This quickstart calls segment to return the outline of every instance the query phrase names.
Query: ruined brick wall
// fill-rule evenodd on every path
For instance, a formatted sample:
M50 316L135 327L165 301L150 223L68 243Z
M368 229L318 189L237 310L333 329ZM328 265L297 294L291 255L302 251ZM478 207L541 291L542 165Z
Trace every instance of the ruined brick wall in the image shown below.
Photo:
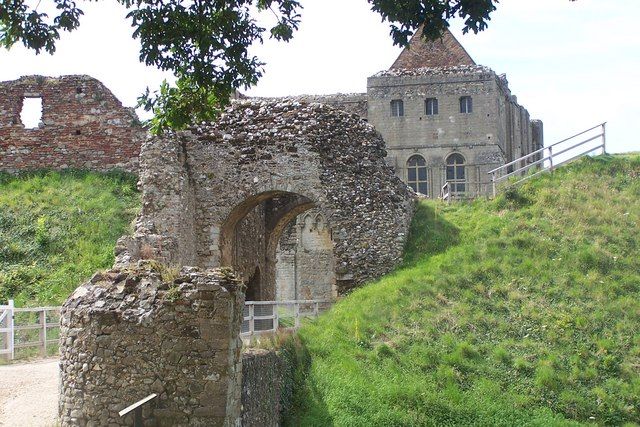
M27 76L14 81L0 82L0 171L14 172L32 169L65 169L70 168L103 171L118 169L133 172L137 172L138 156L141 143L146 137L146 131L142 128L134 111L122 106L121 102L99 81L83 74L57 78L40 76ZM39 126L32 129L25 128L20 117L25 98L42 98L42 118Z
M65 303L61 313L61 389L59 405L60 422L62 426L80 425L123 426L132 424L132 415L121 418L117 412L152 393L159 396L144 408L145 425L176 426L237 426L240 419L241 378L241 342L239 337L244 299L244 288L229 271L215 270L202 271L189 267L173 271L152 263L142 263L123 270L116 269L97 274L87 283L79 287Z

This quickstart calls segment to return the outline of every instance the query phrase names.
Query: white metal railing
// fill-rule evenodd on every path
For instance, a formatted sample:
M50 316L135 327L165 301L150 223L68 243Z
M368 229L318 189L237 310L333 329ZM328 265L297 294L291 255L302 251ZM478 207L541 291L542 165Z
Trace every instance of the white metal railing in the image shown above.
M514 176L523 176L511 185L515 185L546 171L553 172L554 168L599 150L606 154L606 121L598 125L578 133L553 144L539 149L490 171L493 197L496 197L498 184ZM586 137L576 144L572 142L582 136ZM527 173L533 167L540 169L534 173Z
M449 202L452 200L474 198L483 195L489 194L492 183L489 181L461 181L446 181L442 187L440 196L442 200ZM463 190L458 189L461 185L465 186Z
M247 301L244 308L241 332L242 337L275 332L280 329L285 329L294 330L300 327L301 319L307 317L316 317L331 306L332 302L327 300L294 300L290 301Z
M60 307L16 308L13 300L9 300L8 305L0 305L0 356L8 360L16 359L16 350L31 348L37 348L40 356L47 356L49 347L58 345Z
M16 359L16 350L30 348L38 348L39 355L46 357L49 347L58 344L60 307L15 308L13 300L9 300L8 305L0 305L0 356L8 360ZM272 333L280 329L296 330L301 324L301 319L308 317L315 317L332 306L332 301L326 300L294 300L290 301L249 301L245 303L241 333L243 337L266 333Z

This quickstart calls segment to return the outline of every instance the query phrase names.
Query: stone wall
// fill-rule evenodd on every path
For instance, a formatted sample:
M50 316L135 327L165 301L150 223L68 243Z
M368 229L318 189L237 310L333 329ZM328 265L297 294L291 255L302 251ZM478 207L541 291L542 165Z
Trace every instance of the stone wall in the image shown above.
M276 274L277 291L276 300L333 300L336 296L336 282L331 231L324 215L315 208L301 215L287 227L280 240L277 253Z
M394 167L399 177L407 182L407 160L418 153L427 162L427 196L435 198L440 195L440 190L446 181L445 165L447 157L453 153L460 153L465 160L468 189L473 192L486 192L490 189L488 171L498 166L532 151L538 142L533 140L532 126L527 110L518 104L516 97L511 95L506 78L498 75L487 67L475 65L464 65L438 68L393 69L379 73L368 79L368 119L381 133L387 145L389 164ZM404 115L397 117L392 116L390 106L391 100L402 100L404 105ZM426 98L436 98L438 102L438 114L426 115L425 102ZM471 113L460 113L460 100L461 96L471 96L473 108Z
M0 171L14 172L32 169L65 169L70 168L103 171L118 169L133 172L137 171L138 155L141 143L146 138L146 131L142 128L134 111L124 107L102 83L88 76L78 75L57 78L38 76L27 76L14 81L0 82ZM20 117L25 98L42 98L42 117L40 125L35 128L25 128Z
M133 237L121 241L118 248L118 263L154 256L168 264L208 267L229 266L239 271L243 280L261 264L247 265L248 258L233 255L253 251L265 259L260 274L270 282L262 295L275 296L275 251L284 226L306 210L316 207L322 211L332 232L334 261L338 292L346 292L350 287L384 274L399 263L413 210L413 199L406 187L385 164L384 142L374 128L358 117L325 105L288 100L282 101L247 100L234 102L217 122L180 133L150 140L142 146L140 180L143 192L143 209ZM256 225L242 231L247 223L245 219L257 206L264 210L264 227ZM237 246L239 232L259 237L263 229L265 236Z
M290 101L310 103L321 103L344 111L352 114L356 114L366 120L367 118L368 110L367 93L350 93L346 94L338 93L339 94L317 95L308 95L290 96L278 98L255 98L253 99L273 102L274 101Z
M242 414L241 423L243 427L276 427L281 425L281 417L284 401L291 391L286 390L287 384L286 376L288 372L285 360L274 350L249 349L243 353L242 364Z
M239 338L244 298L244 288L228 270L201 270L186 267L181 270L172 270L152 262L144 262L125 270L116 269L97 274L88 282L78 288L63 306L61 316L61 376L60 419L61 425L131 425L131 416L120 418L117 412L152 393L159 395L144 411L145 425L178 426L236 426L240 418L241 372L241 342Z

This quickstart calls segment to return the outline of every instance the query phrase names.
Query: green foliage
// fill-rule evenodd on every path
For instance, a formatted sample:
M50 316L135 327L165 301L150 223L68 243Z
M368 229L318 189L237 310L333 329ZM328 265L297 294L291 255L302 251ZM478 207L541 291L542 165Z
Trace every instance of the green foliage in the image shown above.
M292 396L286 424L311 426L464 425L632 425L640 424L640 282L640 236L637 231L640 220L640 155L590 157L531 181L495 199L447 205L422 201L413 222L403 268L374 283L353 292L318 320L303 327L287 351L296 351Z
M213 121L219 113L221 104L213 92L206 88L198 87L188 78L181 78L176 83L176 87L172 87L165 80L161 85L159 90L152 95L147 87L146 91L138 100L138 105L144 107L145 110L154 112L154 117L147 123L150 131L155 134L160 134L169 129L178 130L184 129L194 122Z
M254 86L262 75L264 62L249 53L249 47L256 42L262 43L266 32L272 38L283 41L291 40L300 23L302 5L296 0L228 0L224 1L142 0L116 0L127 8L133 30L133 37L139 39L141 48L139 57L141 62L173 73L178 82L173 88L164 82L158 91L151 93L148 88L138 102L148 110L153 110L157 117L151 123L155 132L160 132L168 128L180 129L203 120L209 120L221 106L227 103L234 90ZM394 44L405 45L420 24L425 23L423 35L432 39L437 39L448 26L448 20L457 15L465 20L464 32L484 30L498 0L454 0L445 2L438 0L413 0L398 2L383 0L368 0L373 10L389 23ZM0 0L0 47L8 48L19 42L39 53L43 50L53 54L61 31L73 31L80 25L79 17L84 13L73 0L50 0L41 6L46 9L56 10L54 17L38 11L41 1L34 6L25 0ZM257 24L258 15L265 12L272 18L269 30Z
M19 306L41 304L59 304L66 299L72 290L97 270L110 267L113 262L113 250L116 240L125 233L138 208L139 201L135 176L115 173L105 174L72 171L68 172L44 172L25 174L18 176L0 174L0 271L0 302L14 298Z

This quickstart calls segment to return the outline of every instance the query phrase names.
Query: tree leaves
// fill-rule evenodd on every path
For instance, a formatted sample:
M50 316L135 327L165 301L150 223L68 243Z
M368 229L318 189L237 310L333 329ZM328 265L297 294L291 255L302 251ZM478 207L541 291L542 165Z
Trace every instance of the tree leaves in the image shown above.
M262 43L265 32L278 41L290 41L299 27L302 6L298 0L116 0L130 11L127 16L133 28L133 36L141 42L140 62L173 73L178 81L173 88L166 82L155 92L146 91L139 99L139 104L157 115L151 123L153 129L159 132L168 128L182 128L198 121L211 119L220 106L228 102L235 90L252 87L262 76L264 63L247 50L253 43ZM389 23L394 44L404 46L420 25L425 23L423 35L431 39L439 38L448 25L448 20L457 16L465 19L465 31L483 31L499 0L368 0L373 10ZM39 54L42 50L53 54L61 31L71 31L79 27L79 18L83 13L72 0L51 0L59 14L52 18L36 9L26 6L25 0L0 0L0 45L8 48L19 41ZM260 12L271 12L276 22L268 30L257 24L256 17Z

